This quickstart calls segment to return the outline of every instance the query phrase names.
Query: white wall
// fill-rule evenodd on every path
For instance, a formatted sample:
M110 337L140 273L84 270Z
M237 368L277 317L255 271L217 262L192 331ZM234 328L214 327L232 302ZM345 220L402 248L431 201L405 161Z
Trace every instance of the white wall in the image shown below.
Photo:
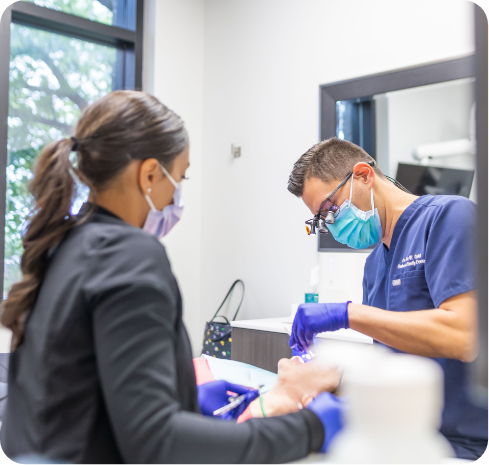
M201 229L201 191L203 114L204 16L204 0L145 0L145 27L143 69L143 89L153 94L182 117L190 134L191 166L188 172L189 181L184 181L183 192L185 203L185 210L181 221L164 240L174 273L179 283L182 294L184 307L184 320L195 350L203 332L200 323L201 305L200 288L201 260L200 245Z
M318 86L322 84L464 54L472 51L471 22L471 5L465 2L429 1L392 2L388 1L267 0L207 0L205 14L205 68L202 254L202 310L207 317L234 277L242 277L249 286L242 317L282 316L289 313L290 303L300 300L308 289L309 271L318 261L315 239L306 237L303 221L311 215L300 201L286 191L286 182L293 164L302 153L318 141ZM233 161L228 153L231 142L242 146L242 157Z
M318 288L318 302L343 302L350 301L361 304L363 301L363 282L364 268L369 252L349 253L335 253L325 252L319 254L320 281Z
M315 240L305 235L304 221L310 215L304 206L286 190L287 179L293 164L302 153L318 141L319 85L326 83L472 53L472 3L463 1L435 0L390 1L381 0L156 0L154 74L154 93L187 120L192 140L192 187L188 189L185 218L166 241L173 264L184 294L186 321L191 323L194 351L198 352L204 323L217 307L234 279L240 277L247 283L247 293L240 318L280 316L290 313L290 304L301 300L308 287L310 269L319 262ZM231 143L242 146L242 158L232 160L230 150Z

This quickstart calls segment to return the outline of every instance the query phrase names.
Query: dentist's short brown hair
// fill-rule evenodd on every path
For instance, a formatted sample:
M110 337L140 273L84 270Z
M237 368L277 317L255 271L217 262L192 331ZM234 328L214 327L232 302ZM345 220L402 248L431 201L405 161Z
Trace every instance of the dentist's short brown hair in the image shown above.
M375 160L360 147L355 144L334 137L323 141L313 146L297 160L289 177L287 189L297 197L301 197L303 193L305 181L311 178L317 178L327 183L335 181L341 182L352 170L355 164L362 162L368 163ZM373 168L376 174L384 178L384 176L380 169L375 165Z

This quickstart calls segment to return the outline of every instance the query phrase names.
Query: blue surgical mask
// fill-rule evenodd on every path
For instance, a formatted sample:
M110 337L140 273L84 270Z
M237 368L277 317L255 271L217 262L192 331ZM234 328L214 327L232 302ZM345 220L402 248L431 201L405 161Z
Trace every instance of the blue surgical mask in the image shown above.
M353 175L351 181L350 198L343 203L340 208L335 217L335 223L326 225L333 236L335 240L352 248L359 249L367 248L376 244L382 239L382 230L378 210L374 208L373 190L371 188L371 200L372 210L365 212L359 209L351 203L353 186Z
M163 172L168 178L175 188L173 196L173 204L168 205L162 210L157 210L148 194L144 195L150 207L150 210L142 229L160 239L167 235L172 228L181 218L183 211L183 200L182 196L181 183L177 183L165 168L161 164L160 166Z

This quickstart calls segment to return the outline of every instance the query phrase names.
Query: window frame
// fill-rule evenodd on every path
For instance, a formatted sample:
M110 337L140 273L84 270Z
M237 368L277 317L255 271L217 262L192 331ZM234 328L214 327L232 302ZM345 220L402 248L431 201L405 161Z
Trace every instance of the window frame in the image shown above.
M122 27L108 25L78 16L48 8L24 1L18 1L9 6L4 12L0 21L0 173L4 173L0 178L0 258L2 265L0 269L0 280L2 288L2 294L0 301L3 300L5 245L6 190L7 184L6 172L8 155L7 150L9 101L10 43L10 30L12 22L58 34L118 48L122 53L120 63L121 69L118 75L121 81L116 84L116 89L129 89L142 90L143 29L144 0L131 0L136 2L135 30L126 29ZM124 16L127 24L130 19L127 13L130 0L121 0L125 9Z

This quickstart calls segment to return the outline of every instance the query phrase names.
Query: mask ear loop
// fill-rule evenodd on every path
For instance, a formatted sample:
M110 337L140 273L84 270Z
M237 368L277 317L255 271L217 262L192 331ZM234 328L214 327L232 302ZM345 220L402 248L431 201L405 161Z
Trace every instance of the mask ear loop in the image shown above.
M352 174L351 178L350 195L350 199L349 201L351 205L352 199L353 183L354 175ZM371 188L371 203L372 211L374 211L374 203L373 188Z
M354 175L352 172L351 179L350 196L349 201L350 205L352 202L352 197L353 183Z
M350 203L351 205L352 194L353 186L353 182L354 176L352 173L351 179L350 196ZM373 188L371 188L371 203L372 211L374 211L374 203Z
M168 178L175 188L176 189L178 188L178 184L169 173L161 163L160 166L163 172L167 178Z
M158 211L154 205L151 199L148 194L151 192L151 188L148 188L148 192L149 193L145 194L145 198L147 201L149 205L152 212L155 213Z
M162 164L159 164L162 170L165 175L170 181L177 190L179 186ZM148 194L151 192L151 188L148 188L148 193L144 195L149 205L152 212L154 213L158 212L151 199Z

